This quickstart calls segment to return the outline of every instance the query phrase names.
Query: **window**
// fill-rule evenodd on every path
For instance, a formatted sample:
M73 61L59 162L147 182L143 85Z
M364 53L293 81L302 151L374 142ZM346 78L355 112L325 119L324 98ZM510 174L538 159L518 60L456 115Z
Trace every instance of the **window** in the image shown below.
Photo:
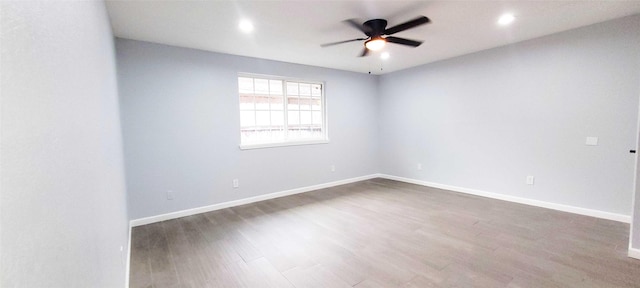
M328 143L326 124L325 103L322 83L318 82L293 80L279 77L267 76L241 75L238 78L240 109L240 145L241 149L289 145L321 143Z

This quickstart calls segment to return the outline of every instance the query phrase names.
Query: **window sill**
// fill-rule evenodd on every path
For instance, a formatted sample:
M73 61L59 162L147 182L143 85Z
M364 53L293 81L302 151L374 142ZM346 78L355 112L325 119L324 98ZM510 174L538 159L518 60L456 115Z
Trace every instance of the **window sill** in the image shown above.
M307 145L324 144L328 144L330 140L326 139L322 139L320 140L297 141L287 142L270 143L260 144L241 145L238 147L242 150L258 149L265 148L281 147L292 146Z

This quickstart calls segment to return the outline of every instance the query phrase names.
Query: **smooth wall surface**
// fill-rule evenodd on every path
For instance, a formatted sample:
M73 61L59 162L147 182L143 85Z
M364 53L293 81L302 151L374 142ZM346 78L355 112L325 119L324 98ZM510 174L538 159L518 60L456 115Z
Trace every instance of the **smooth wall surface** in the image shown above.
M479 190L631 216L635 154L628 151L636 148L640 75L640 16L635 16L586 27L381 76L379 109L382 173L448 185ZM584 145L588 136L598 137L598 146ZM525 185L527 175L535 176L534 185ZM422 164L422 170L417 169L418 162Z
M377 160L377 94L376 77L369 75L195 50L117 38L116 43L130 215L131 220L297 188L372 174L379 171ZM239 72L282 76L302 79L324 81L327 106L330 143L324 144L239 150L239 106L237 78ZM232 188L232 179L239 179L240 188ZM166 191L172 191L175 198L168 201ZM335 172L329 171L332 164L337 168Z
M123 159L120 128L113 38L103 2L71 2L33 1L13 2L1 1L1 8L1 148L1 190L0 197L1 260L0 287L123 287L125 283L128 230Z

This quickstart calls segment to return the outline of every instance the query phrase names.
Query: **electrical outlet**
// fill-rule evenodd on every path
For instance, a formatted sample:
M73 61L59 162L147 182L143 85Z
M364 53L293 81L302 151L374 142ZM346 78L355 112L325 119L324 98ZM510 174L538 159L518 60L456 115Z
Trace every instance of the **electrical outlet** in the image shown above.
M239 180L237 179L233 179L232 183L233 187L234 188L238 188L239 186Z
M172 190L168 190L167 193L167 200L173 200L174 198L174 194Z
M333 172L335 172L336 169L334 164L333 163L330 167L330 171Z
M526 184L529 185L534 185L534 176L527 176L526 179Z
M422 165L423 164L419 163L417 165L417 170L422 170Z

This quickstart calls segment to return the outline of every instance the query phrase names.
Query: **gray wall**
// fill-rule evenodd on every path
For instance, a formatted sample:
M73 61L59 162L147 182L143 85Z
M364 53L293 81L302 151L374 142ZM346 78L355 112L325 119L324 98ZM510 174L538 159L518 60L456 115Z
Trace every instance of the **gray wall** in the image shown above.
M116 44L130 214L131 219L135 219L296 188L371 174L379 171L377 160L377 93L376 78L370 75L228 55L122 39L117 39ZM330 143L324 144L243 150L239 150L239 105L237 85L238 72L256 73L325 81ZM233 190L231 181L235 178L239 179L240 187ZM166 194L169 189L175 194L174 200L167 200ZM330 172L330 164L335 164L336 172Z
M0 206L1 252L1 287L122 287L125 283L125 266L128 228L114 52L113 39L103 2L11 2L1 1L2 64L0 85L2 98L1 131L1 158L2 162Z
M435 63L378 77L313 67L213 53L122 39L116 41L130 209L130 218L134 219L379 172L426 181L626 215L632 210L634 156L627 151L636 147L640 69L640 17L635 16L591 26ZM278 75L326 81L331 144L245 150L238 150L238 107L236 77L238 72ZM599 146L585 146L586 136L599 136ZM534 186L524 185L527 174L537 177ZM231 189L231 180L240 178L240 189ZM175 200L166 200L167 190L174 190ZM338 168L334 174L328 170L332 163ZM422 163L424 169L416 170L416 163Z
M600 24L464 56L382 76L380 80L380 115L381 165L383 173L437 183L627 215L631 215L635 156L628 151L636 147L640 69L640 15ZM599 146L585 146L586 136L599 136ZM526 175L535 175L535 186L525 186ZM423 170L415 169L418 162L423 164Z

